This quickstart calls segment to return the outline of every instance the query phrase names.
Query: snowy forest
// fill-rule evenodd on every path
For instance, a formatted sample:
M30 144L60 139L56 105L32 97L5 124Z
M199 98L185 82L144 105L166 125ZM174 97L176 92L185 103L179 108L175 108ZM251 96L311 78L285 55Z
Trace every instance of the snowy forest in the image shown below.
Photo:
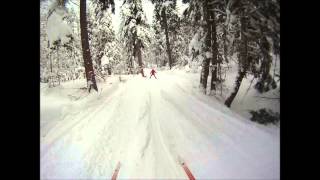
M147 178L178 179L280 179L280 0L266 0L262 1L250 0L40 0L40 85L41 179L63 178L68 179L84 178L89 179L140 179Z

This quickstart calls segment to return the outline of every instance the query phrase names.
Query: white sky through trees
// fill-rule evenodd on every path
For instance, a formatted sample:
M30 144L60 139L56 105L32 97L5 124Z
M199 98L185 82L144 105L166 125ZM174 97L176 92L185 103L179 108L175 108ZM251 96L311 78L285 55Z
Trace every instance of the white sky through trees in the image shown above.
M112 15L112 22L116 33L118 33L119 26L121 22L120 11L121 6L123 2L123 0L115 0L115 14ZM147 22L150 24L152 24L154 7L150 0L142 0L142 3L143 9L146 14L147 18ZM182 0L177 0L177 4L178 10L180 14L180 16L183 12L188 6L188 4L184 4L183 5Z
M112 23L114 27L116 34L118 33L119 27L121 23L121 19L120 15L121 5L123 4L123 0L114 0L115 4L115 14L112 14ZM142 3L143 9L146 14L147 18L147 22L152 25L154 6L151 2L151 0L142 0ZM178 12L180 13L180 17L181 16L183 12L188 6L188 4L184 4L183 5L182 0L177 0L177 4ZM72 0L70 4L69 2L69 6L75 10L75 12L79 12L79 3L78 1Z

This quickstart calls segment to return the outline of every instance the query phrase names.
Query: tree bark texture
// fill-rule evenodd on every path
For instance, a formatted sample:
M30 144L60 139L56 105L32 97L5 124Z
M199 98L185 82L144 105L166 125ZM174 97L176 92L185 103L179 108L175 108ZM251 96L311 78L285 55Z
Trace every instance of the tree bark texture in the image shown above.
M89 46L88 31L87 27L86 10L86 0L80 0L80 23L81 35L81 39L83 55L85 71L85 73L87 81L91 81L93 89L95 89L97 92L98 90L93 67L92 62L92 60Z
M241 27L241 38L240 57L238 74L236 81L234 90L225 102L225 104L227 107L231 107L231 105L238 92L241 85L241 83L246 74L246 72L248 68L247 51L248 51L247 47L248 41L247 43L247 38L244 32L246 32L246 20L243 14L240 19Z
M172 58L170 44L169 37L168 26L167 21L166 8L164 7L162 11L163 21L164 26L165 30L166 42L167 47L167 51L169 62L169 66L171 70L172 67Z

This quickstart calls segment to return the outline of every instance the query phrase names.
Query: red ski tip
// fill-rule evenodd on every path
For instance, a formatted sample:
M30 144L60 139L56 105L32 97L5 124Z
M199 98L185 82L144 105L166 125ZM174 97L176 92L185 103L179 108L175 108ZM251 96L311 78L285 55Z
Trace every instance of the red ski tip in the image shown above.
M117 165L117 166L113 174L112 179L112 180L116 180L117 178L117 176L119 172L119 171L121 165L119 161Z
M190 180L195 180L195 178L189 169L185 162L181 162L181 164L183 168L189 179Z

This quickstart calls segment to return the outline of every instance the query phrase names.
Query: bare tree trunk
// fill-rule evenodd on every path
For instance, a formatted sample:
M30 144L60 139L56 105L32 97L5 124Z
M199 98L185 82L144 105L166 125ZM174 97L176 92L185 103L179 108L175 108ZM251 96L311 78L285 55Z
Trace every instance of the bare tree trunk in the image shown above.
M93 89L94 89L97 91L98 91L93 67L92 62L90 50L89 46L88 33L87 25L86 12L86 0L80 0L80 21L81 37L82 47L84 63L85 68L85 72L86 78L88 82L91 81Z
M52 67L52 53L49 54L50 62L50 68L51 74L53 72Z
M224 104L228 107L230 107L239 90L242 81L246 73L248 67L247 52L247 38L244 33L246 30L246 21L244 15L242 15L240 19L241 25L241 46L240 57L238 75L236 81L235 89L227 99Z
M217 80L218 64L218 51L217 34L216 29L215 14L213 10L211 10L210 13L209 17L211 21L212 37L213 44L212 47L212 66L213 66L211 74L212 74L211 81L211 90L216 90L216 86L218 79ZM211 9L208 5L207 7L209 12L209 8Z
M210 23L210 15L208 11L208 5L207 0L205 0L203 3L203 8L205 20L206 24L205 23L204 29L206 29L207 30L205 40L205 53L212 53L211 50L211 32L212 34ZM211 58L206 55L208 54L206 54L202 64L202 70L200 80L202 87L206 94L207 83L209 72L209 66Z
M269 89L269 85L272 81L270 74L269 74L271 66L272 60L272 58L269 53L270 49L270 46L265 36L264 36L259 44L261 50L264 57L261 63L260 74L261 72L261 77L256 85L256 87L260 93L261 92L266 91L266 89Z
M240 70L238 71L239 73L236 80L236 85L233 92L231 94L227 99L225 102L225 105L228 107L230 107L233 101L237 94L239 89L244 76L245 76L245 72L244 72Z
M227 54L228 53L227 50L228 52L227 43L227 32L226 28L228 27L224 27L223 35L224 43L224 59L226 63L228 63L228 59Z
M138 40L137 49L138 63L139 64L140 72L143 77L145 77L143 69L142 55L141 50L142 44L140 39Z
M158 68L158 57L156 57L156 65Z
M137 49L136 49L138 60L138 64L141 69L143 62L142 64L142 60L141 45L141 40L138 40L137 45Z
M60 69L60 61L59 50L59 46L57 46L57 62L58 66L57 73L58 81L58 85L60 85L60 73L59 75Z
M166 8L164 7L163 11L162 9L162 14L164 23L165 33L166 39L167 51L169 62L170 70L172 67L172 58L170 44L169 37L168 26L167 21Z
M50 66L50 70L49 83L49 87L52 87L53 86L52 82L53 83L52 77L53 73L52 66L52 52L50 49L49 54Z

